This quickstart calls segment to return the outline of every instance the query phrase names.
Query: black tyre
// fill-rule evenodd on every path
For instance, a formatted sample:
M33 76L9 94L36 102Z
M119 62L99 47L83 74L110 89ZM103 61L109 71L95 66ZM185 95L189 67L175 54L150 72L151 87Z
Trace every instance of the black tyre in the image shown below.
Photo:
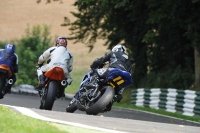
M115 93L114 89L110 86L106 86L102 89L104 90L105 88L105 90L98 100L99 101L97 101L87 109L86 108L86 113L90 115L96 115L100 112L102 112L104 108L108 105L113 98Z
M2 99L4 95L3 92L4 94L3 90L4 92L3 88L5 84L5 80L4 79L0 79L0 99Z
M46 98L42 100L41 101L40 109L51 110L52 110L54 102L56 98L57 88L58 90L58 83L57 85L56 81L51 81L48 86L48 89L46 94Z
M83 111L85 111L85 106L84 108L78 100L77 105L78 110Z
M77 106L76 101L74 101L72 100L66 109L66 112L72 113L77 110Z

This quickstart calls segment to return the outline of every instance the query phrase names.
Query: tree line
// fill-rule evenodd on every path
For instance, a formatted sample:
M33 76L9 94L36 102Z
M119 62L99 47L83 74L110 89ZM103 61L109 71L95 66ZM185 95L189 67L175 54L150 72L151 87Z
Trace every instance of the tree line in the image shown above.
M105 39L106 41L105 45L110 49L118 43L122 43L128 48L128 52L133 63L132 70L133 82L134 82L133 86L136 88L146 87L144 88L166 88L187 89L200 90L200 20L200 16L199 12L200 8L200 0L169 0L167 1L161 0L83 0L76 0L74 4L78 10L77 12L70 12L77 18L72 23L66 16L60 26L68 26L71 33L70 37L68 39L74 40L74 42L82 42L87 44L92 50L96 41L99 39ZM49 46L51 39L49 36L49 32L47 26L42 33L40 25L33 28L33 32L27 29L26 37L16 42L16 43L20 44L17 49L19 56L22 60L20 66L23 72L19 76L19 83L29 83L34 82L28 79L36 76L36 73L30 69L34 69L32 66L36 65L39 55ZM61 0L47 0L47 2L57 2ZM41 0L36 1L40 2Z
M76 42L81 42L86 43L89 47L93 48L97 39L104 39L107 40L105 44L109 49L120 42L128 47L130 56L133 63L133 69L132 73L133 77L134 87L138 88L141 87L151 88L153 87L166 88L189 89L200 90L200 62L199 58L200 48L200 1L198 0L141 0L76 0L74 4L77 8L79 12L70 12L77 18L73 23L66 17L62 26L68 26L71 31L71 37L68 39L72 39Z

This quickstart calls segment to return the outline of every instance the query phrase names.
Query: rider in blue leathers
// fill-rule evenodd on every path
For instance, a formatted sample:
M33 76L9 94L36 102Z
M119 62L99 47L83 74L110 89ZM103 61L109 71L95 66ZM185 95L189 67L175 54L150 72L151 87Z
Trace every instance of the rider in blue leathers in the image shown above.
M13 79L13 83L11 84L8 84L7 89L8 93L12 92L11 91L11 89L12 85L16 82L16 77L15 73L18 73L18 57L16 53L15 54L15 50L16 48L14 44L12 44L9 43L5 45L5 49L0 49L0 64L4 64L8 66L10 69L12 73L12 77L11 75L10 79Z

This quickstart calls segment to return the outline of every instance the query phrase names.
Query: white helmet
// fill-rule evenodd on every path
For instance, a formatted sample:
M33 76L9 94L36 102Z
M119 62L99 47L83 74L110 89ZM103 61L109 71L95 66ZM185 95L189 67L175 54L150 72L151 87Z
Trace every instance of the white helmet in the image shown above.
M120 44L118 44L112 48L112 52L114 52L121 51L125 53L126 51L126 47Z

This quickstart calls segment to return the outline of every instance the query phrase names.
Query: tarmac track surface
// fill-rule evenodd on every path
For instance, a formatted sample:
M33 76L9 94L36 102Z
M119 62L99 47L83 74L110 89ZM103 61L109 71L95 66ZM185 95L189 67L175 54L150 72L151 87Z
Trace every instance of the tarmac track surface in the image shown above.
M40 101L39 97L37 96L29 95L9 94L4 97L5 98L0 100L0 104L12 105L14 106L25 107L30 109L38 114L49 118L78 123L81 123L87 125L93 126L97 126L101 128L111 129L128 132L146 133L150 132L165 133L200 133L200 124L188 121L158 115L154 114L151 114L144 112L133 110L128 109L124 109L113 107L112 111L105 113L100 113L99 115L95 116L90 116L85 114L85 112L77 111L72 114L70 113L66 113L65 111L66 107L69 103L69 100L59 100L55 101L54 106L52 111L40 110L38 109Z

